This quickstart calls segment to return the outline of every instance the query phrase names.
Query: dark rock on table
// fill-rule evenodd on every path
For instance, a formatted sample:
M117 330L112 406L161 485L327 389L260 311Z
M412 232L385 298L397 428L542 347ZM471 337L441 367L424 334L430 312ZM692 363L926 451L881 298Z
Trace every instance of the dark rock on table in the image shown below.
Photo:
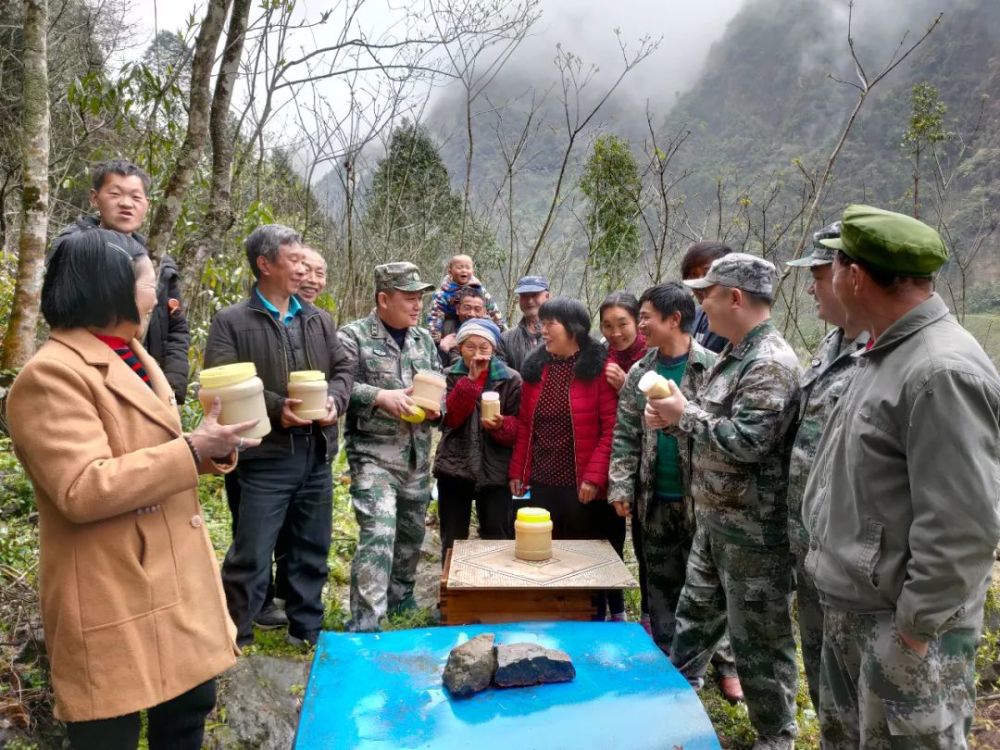
M497 665L493 683L500 687L526 686L545 683L554 683L570 681L575 677L575 669L567 653L554 649L548 649L533 643L517 643L496 646Z
M451 694L457 697L468 697L489 687L496 667L496 656L494 648L495 635L491 633L484 633L452 649L449 654L443 677L445 685Z

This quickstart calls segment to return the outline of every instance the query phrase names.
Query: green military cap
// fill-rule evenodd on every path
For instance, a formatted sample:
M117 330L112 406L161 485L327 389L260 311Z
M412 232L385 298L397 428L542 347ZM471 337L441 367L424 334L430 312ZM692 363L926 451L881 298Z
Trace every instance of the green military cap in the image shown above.
M810 267L831 264L835 256L835 250L825 245L822 240L839 238L841 234L841 222L837 221L819 230L813 234L813 242L811 254L798 259L786 262L786 266L801 267Z
M865 205L848 205L843 214L840 238L822 240L823 244L835 250L842 250L848 257L868 264L877 269L901 276L916 277L930 276L942 267L948 258L948 250L937 231L913 217Z
M434 289L434 285L423 282L420 278L417 266L411 263L399 261L376 266L374 270L376 292L387 291L394 289L406 292L426 292Z
M684 284L693 289L703 289L716 285L726 286L769 297L773 294L773 285L776 272L775 266L765 259L745 253L731 253L714 260L704 278L684 280Z

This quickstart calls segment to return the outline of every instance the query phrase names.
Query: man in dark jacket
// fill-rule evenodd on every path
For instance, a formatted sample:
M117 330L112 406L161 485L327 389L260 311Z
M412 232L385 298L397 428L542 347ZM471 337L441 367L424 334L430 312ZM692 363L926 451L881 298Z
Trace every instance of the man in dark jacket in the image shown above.
M256 448L247 449L238 466L241 491L240 516L233 542L224 561L222 574L229 610L238 630L238 643L244 646L253 642L252 622L264 604L275 543L287 515L289 522L287 561L288 592L285 610L289 623L289 643L316 642L323 618L322 590L326 580L332 517L332 480L330 462L337 451L337 416L346 410L353 380L353 363L339 341L331 316L294 296L305 274L300 235L282 225L264 225L254 230L246 241L246 251L256 282L248 299L218 312L212 321L205 352L205 367L252 361L263 384L271 431ZM298 418L291 409L299 402L286 396L290 371L322 370L328 382L327 416L314 422Z
M67 235L100 227L131 235L144 246L146 238L137 232L143 222L149 206L148 196L150 181L148 174L135 164L122 160L112 160L96 164L91 171L92 188L90 196L90 204L97 212L96 216L82 216L62 230L53 242L53 251ZM184 403L189 377L188 351L190 343L189 329L181 301L178 267L170 256L164 254L161 258L157 288L157 302L143 344L160 366L170 383L178 406Z

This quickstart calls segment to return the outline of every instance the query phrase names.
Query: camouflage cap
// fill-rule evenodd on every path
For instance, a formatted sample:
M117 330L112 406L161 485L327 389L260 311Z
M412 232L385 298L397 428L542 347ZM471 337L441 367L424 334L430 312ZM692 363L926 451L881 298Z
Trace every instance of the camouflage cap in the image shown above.
M704 278L684 280L684 284L693 289L703 289L716 285L726 286L769 297L773 294L773 287L776 274L775 266L765 259L745 253L732 253L714 260Z
M910 216L860 204L847 206L843 214L840 238L820 240L824 245L835 250L842 250L848 257L868 264L874 268L904 277L928 277L941 268L948 259L948 251L940 235L933 228Z
M824 227L813 234L813 242L811 254L798 259L786 262L786 265L796 267L810 267L831 264L835 256L835 250L823 244L822 240L839 238L841 234L841 222L838 221Z
M406 292L427 292L434 289L434 285L423 282L420 278L417 266L409 262L397 261L376 266L374 272L376 292L387 291L394 289Z

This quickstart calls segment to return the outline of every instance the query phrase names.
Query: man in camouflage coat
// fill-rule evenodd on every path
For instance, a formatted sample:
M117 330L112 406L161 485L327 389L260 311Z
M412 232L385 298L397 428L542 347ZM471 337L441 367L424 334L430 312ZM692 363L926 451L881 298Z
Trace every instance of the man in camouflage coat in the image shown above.
M690 494L690 438L679 438L648 427L642 419L647 397L638 388L639 381L647 372L658 372L668 378L681 372L678 385L689 398L694 398L716 359L716 354L699 345L692 336L696 307L690 291L677 281L648 288L640 299L639 327L652 349L631 368L620 391L609 475L609 499L620 516L632 515L632 523L642 523L644 561L647 572L647 590L653 640L668 656L675 632L675 610L685 578L686 564L695 528L693 501ZM731 650L727 639L713 659L726 698L739 701L742 695ZM671 455L676 448L675 468L667 472L658 471L660 455ZM675 446L660 446L664 439L673 441ZM680 487L671 486L674 476L680 480Z
M408 262L394 262L375 267L376 307L369 316L340 328L340 338L356 363L355 378L347 412L345 447L350 466L352 502L360 529L358 546L352 562L350 601L353 631L376 631L384 614L412 607L415 573L425 529L425 516L429 498L430 422L440 415L428 412L426 421L416 424L400 419L416 406L410 397L414 373L421 371L441 372L437 351L428 331L418 326L423 295L434 287L420 280L417 267Z
M835 327L824 337L801 380L802 391L799 412L799 423L793 441L788 484L788 524L790 548L795 558L795 572L797 615L803 658L810 696L815 710L819 709L819 680L823 635L823 609L815 584L803 566L809 546L808 535L802 522L801 503L806 481L816 458L816 450L824 428L838 400L856 371L854 354L867 344L869 335L854 322L849 322L843 307L834 295L832 283L834 252L820 241L840 237L840 222L836 222L814 233L812 253L804 258L787 262L788 267L809 267L813 280L807 291L816 300L816 312L819 319Z
M679 434L693 441L691 489L698 521L697 537L693 546L676 615L677 627L670 659L690 678L701 670L728 626L750 719L758 735L756 748L792 748L796 732L795 709L797 670L790 604L792 564L788 547L786 491L790 431L799 404L799 368L795 352L780 336L770 319L774 274L773 264L754 256L735 252L715 261L704 279L684 281L687 286L706 289L702 304L714 331L730 340L695 399L690 400L678 390L666 399L650 399L644 412L651 427L676 426Z
M875 344L857 355L857 373L835 407L821 439L803 497L803 516L811 545L805 564L825 605L819 713L823 748L964 748L971 727L975 702L975 655L1000 529L997 498L1000 464L1000 375L978 342L959 325L933 287L933 276L948 259L947 249L937 232L913 217L856 204L844 210L840 239L822 240L836 250L832 286L848 317L871 332Z

